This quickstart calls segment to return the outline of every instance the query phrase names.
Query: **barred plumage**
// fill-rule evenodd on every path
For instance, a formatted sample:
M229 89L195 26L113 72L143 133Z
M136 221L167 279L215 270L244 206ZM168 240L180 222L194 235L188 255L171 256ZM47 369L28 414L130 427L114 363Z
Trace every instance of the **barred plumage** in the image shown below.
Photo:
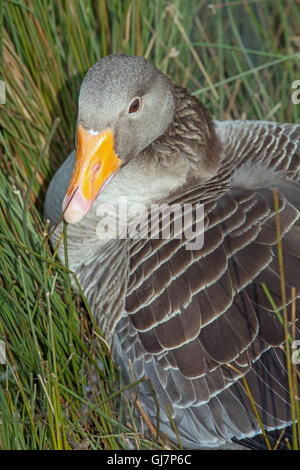
M283 344L284 340L283 328L262 287L265 282L280 312L282 307L278 259L275 210L273 188L277 189L284 261L287 304L291 303L291 288L296 287L296 296L300 297L300 126L265 122L235 121L213 122L204 106L187 92L166 79L165 86L172 92L175 110L172 122L163 133L131 159L97 200L83 221L68 227L69 265L76 273L97 321L111 343L115 360L122 365L125 374L130 381L129 360L136 378L149 377L159 399L160 407L161 429L176 441L167 410L168 405L183 444L188 447L216 447L228 442L233 438L240 439L253 436L261 432L242 379L246 378L263 424L269 430L286 426L291 420L290 402ZM204 203L204 246L194 250L186 250L187 239L150 239L98 240L95 229L98 223L97 208L108 202L116 208L119 195L127 196L130 202L181 204ZM61 204L69 182L74 163L73 153L54 177L47 193L45 216L55 223L61 214ZM152 394L143 382L139 387L139 397L151 419L156 420L156 409ZM100 60L89 79L83 92L97 95L97 103L105 98L105 79L101 89L95 89L93 82L104 66ZM120 55L104 65L121 69L123 61L147 68L143 59ZM127 85L135 97L134 84L137 76L133 73ZM109 100L119 90L111 82ZM116 129L120 154L122 150L121 136ZM148 82L143 92L152 94L152 89ZM60 226L53 237L54 244L59 234ZM89 115L87 104L83 114Z

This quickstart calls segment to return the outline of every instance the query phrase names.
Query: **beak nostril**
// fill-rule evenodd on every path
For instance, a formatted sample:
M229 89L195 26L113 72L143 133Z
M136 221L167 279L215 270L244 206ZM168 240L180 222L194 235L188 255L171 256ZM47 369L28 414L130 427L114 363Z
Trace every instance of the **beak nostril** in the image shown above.
M94 175L99 172L102 166L102 164L101 163L97 163L92 169L91 174L92 176L96 176Z

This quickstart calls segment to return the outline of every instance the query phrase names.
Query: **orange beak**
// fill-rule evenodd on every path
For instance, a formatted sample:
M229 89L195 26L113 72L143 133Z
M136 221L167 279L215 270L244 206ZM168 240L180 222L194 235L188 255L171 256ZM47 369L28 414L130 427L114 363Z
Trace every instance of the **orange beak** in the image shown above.
M80 125L78 125L77 136L76 158L75 165L69 186L61 208L64 212L64 217L67 222L74 224L78 222L88 213L92 206L95 199L117 172L121 164L121 160L117 156L114 150L112 130L108 129L99 134L90 134Z

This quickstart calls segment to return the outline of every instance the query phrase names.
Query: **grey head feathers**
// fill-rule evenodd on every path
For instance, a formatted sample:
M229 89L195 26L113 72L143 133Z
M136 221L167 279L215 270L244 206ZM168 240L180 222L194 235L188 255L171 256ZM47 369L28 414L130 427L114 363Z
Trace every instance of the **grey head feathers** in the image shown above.
M79 110L78 121L85 129L100 132L108 128L113 129L115 140L115 151L123 161L138 154L153 141L163 134L173 120L175 105L172 90L172 83L148 61L142 57L136 57L121 54L106 57L95 64L88 72L82 84L79 99ZM134 115L128 112L131 103L137 96L140 100L140 109Z

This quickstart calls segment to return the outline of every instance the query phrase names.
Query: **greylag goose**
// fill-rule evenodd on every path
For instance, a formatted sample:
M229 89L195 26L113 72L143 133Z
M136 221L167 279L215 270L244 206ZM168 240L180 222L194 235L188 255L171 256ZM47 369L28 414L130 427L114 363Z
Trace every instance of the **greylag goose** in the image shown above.
M214 121L203 104L185 89L176 85L144 58L120 54L103 58L87 72L80 89L76 142L76 149L58 170L48 188L45 204L45 218L56 224L63 213L68 225L69 266L76 274L97 322L111 346L115 361L120 364L128 380L149 377L160 405L160 430L177 443L177 436L170 422L170 411L182 445L188 448L218 447L239 439L251 438L262 432L243 380L245 378L265 430L281 429L292 421L284 344L284 329L262 286L264 282L281 314L282 304L277 248L276 213L280 218L280 227L284 257L286 305L291 304L291 287L296 287L296 296L300 296L300 125L244 121ZM162 204L166 207L190 207L190 233L178 229L175 222L184 218L172 212L169 219L159 211ZM157 410L149 385L143 381L138 388L139 398L146 413L155 424ZM124 219L126 210L120 210L120 200L128 205L126 230L118 232L118 236L104 236L108 228ZM144 231L152 206L159 212L155 232ZM136 223L136 206L146 208L146 216L132 233L129 228ZM61 222L51 238L55 246L62 229ZM275 187L278 195L278 212L274 204ZM169 236L162 236L163 227L170 227Z

